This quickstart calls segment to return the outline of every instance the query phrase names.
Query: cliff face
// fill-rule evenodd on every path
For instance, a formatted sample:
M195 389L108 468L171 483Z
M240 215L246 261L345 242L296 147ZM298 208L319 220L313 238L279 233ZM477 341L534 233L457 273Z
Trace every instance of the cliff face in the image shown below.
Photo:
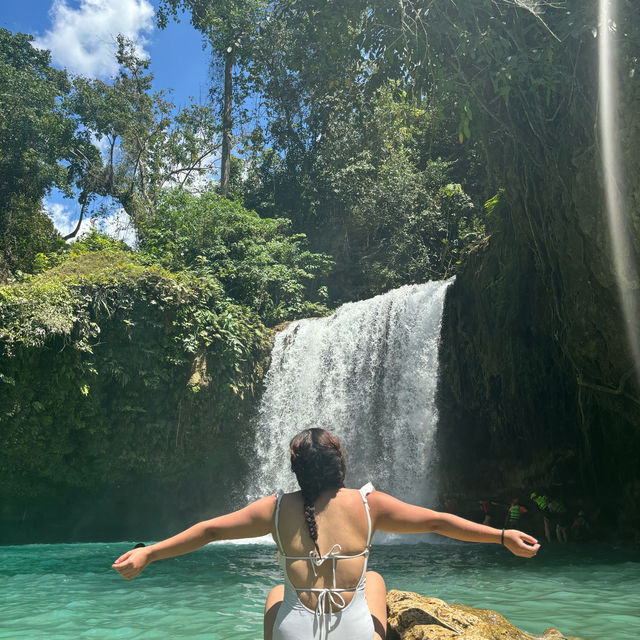
M610 525L623 533L640 532L640 391L629 340L629 331L639 334L640 318L632 316L628 327L622 310L607 222L597 131L585 137L585 128L571 132L547 153L550 160L547 170L525 173L516 166L505 174L511 177L497 207L496 232L470 256L449 292L445 313L441 362L441 419L440 442L447 490L506 492L552 489L579 504L593 503ZM632 248L628 256L637 266L640 253L640 186L637 179L640 169L640 93L636 83L625 87L625 98L619 103L623 138L621 183L627 197L627 232ZM639 304L640 284L629 272L622 286L634 304ZM596 105L594 101L592 125L596 123Z

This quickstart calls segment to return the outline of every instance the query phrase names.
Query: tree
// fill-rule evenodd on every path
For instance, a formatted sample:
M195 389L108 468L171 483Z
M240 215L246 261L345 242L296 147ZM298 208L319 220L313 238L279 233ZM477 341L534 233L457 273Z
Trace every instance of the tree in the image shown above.
M233 123L232 113L233 105L234 85L243 85L244 71L252 55L252 36L255 34L268 5L267 0L227 0L220 2L209 0L162 0L158 9L158 22L161 28L165 27L170 16L177 18L179 9L190 13L192 26L201 32L211 48L213 61L223 65L222 114L222 146L220 190L225 197L229 188ZM237 96L236 101L240 103L242 92ZM237 70L234 78L234 66Z
M262 212L280 210L290 216L296 229L308 233L313 249L333 255L336 263L330 277L331 295L334 300L368 297L404 284L448 277L455 273L466 249L484 237L484 209L474 204L456 178L467 171L473 175L474 159L466 154L457 162L439 155L450 148L440 109L416 105L396 83L389 83L370 96L364 95L342 103L339 94L334 97L335 108L324 113L322 124L325 133L308 148L304 164L291 166L277 154L267 150L255 157L246 182L246 203Z
M305 246L305 237L301 234L290 234L290 220L262 218L239 203L209 192L196 197L181 188L164 192L158 202L156 216L140 228L140 249L155 263L159 263L172 271L187 270L206 280L213 278L221 282L227 295L238 303L248 306L258 313L265 324L272 326L286 320L326 313L324 278L331 263L328 256L310 252Z
M211 171L213 158L219 147L219 123L213 111L208 105L192 104L177 112L165 93L152 91L153 74L149 72L150 60L139 58L131 41L119 35L117 57L121 70L111 83L79 77L74 80L74 92L68 99L69 108L76 115L79 125L106 146L104 156L83 158L83 170L79 200L83 206L98 196L111 196L125 209L136 228L149 217L154 215L157 196L163 188L174 186L197 188L198 184L206 182Z
M55 186L70 195L80 170L77 155L92 155L92 145L86 134L77 130L75 122L63 104L72 87L66 73L50 66L50 53L33 48L31 36L0 29L0 247L4 255L0 265L0 271L30 270L34 255L39 251L52 251L61 240L41 207L42 198Z

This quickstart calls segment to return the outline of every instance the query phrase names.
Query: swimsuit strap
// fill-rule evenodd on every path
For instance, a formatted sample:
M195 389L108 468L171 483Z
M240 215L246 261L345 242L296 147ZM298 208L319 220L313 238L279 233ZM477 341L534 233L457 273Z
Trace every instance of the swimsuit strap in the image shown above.
M317 603L314 614L319 632L320 640L327 638L329 630L329 622L325 616L325 608L328 603L329 612L333 613L334 607L342 611L346 607L346 603L340 592L348 591L350 589L335 589L323 588L321 589L307 589L317 593Z
M332 558L333 559L348 559L355 558L368 555L370 549L366 548L363 551L357 554L349 555L342 555L326 554L320 557L322 559ZM292 556L286 555L282 552L282 557L288 560L309 560L313 562L317 556L315 555L310 557L309 555L305 556Z
M281 502L283 496L283 492L279 490L277 497L276 510L275 512L274 525L278 550L278 551L284 558L284 549L280 539L279 530L279 513Z
M348 588L310 588L312 587L304 588L298 588L294 586L293 588L298 592L317 592L317 593L326 591L335 592L341 592L354 591L358 588L357 586Z
M365 508L368 524L368 531L366 547L369 548L371 542L372 530L372 525L369 504L366 496L374 490L374 488L371 482L366 483L359 491L363 500Z

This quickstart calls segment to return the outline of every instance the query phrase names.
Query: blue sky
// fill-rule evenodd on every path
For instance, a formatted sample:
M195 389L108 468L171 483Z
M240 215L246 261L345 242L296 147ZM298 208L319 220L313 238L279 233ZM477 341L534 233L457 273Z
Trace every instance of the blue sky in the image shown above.
M180 23L170 22L164 32L155 26L154 15L158 2L153 0L3 0L0 15L0 27L35 35L37 45L50 49L54 65L66 68L71 72L106 79L116 72L113 60L114 43L117 33L123 33L136 42L140 50L151 57L155 89L173 89L173 99L179 106L187 103L190 97L206 99L209 85L209 55L202 48L201 36L190 24L186 16ZM77 217L78 206L54 193L45 202L58 228L66 234ZM107 229L115 232L120 226L126 226L126 220L113 220L107 223ZM130 240L126 230L119 234Z

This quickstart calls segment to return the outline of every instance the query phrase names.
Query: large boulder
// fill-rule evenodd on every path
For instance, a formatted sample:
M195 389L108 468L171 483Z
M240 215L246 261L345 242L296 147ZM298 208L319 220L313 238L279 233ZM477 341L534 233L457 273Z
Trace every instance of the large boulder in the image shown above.
M450 604L436 598L424 597L415 593L396 590L390 590L387 595L388 619L387 640L571 640L555 629L549 628L540 636L535 636L520 630L495 611L487 609L480 609L458 604Z

